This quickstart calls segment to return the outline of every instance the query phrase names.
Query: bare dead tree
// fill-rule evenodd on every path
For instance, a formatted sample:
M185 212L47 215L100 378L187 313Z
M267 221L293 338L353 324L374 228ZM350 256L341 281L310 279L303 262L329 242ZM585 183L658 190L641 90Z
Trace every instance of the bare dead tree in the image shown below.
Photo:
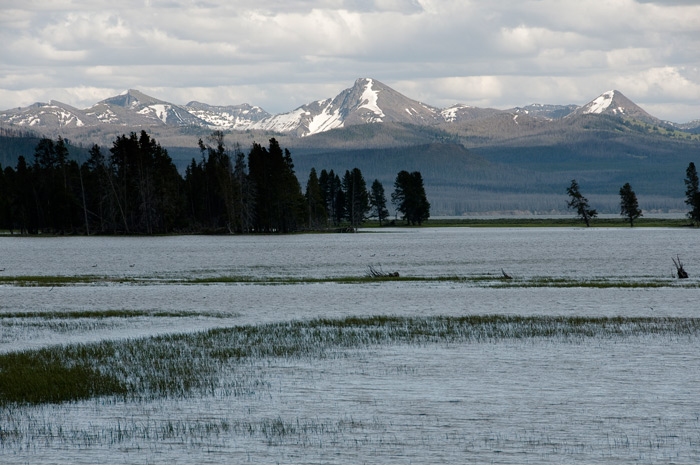
M380 264L378 269L372 266L373 265L368 265L368 272L367 276L373 278L399 277L400 276L398 272L384 272Z
M686 272L680 259L677 255L676 259L672 259L677 271L677 275L679 279L686 279L689 277L687 272Z

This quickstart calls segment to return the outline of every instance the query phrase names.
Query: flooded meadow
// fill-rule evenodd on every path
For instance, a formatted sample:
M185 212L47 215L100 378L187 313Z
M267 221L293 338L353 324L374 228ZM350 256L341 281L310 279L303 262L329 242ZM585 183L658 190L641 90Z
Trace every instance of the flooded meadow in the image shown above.
M0 237L0 461L16 463L409 463L697 463L700 459L700 278L700 244L695 230L656 228L446 228L386 229L349 234L311 234L284 236L50 237ZM676 280L672 258L681 258L691 278ZM370 276L370 267L399 277ZM26 367L43 367L47 380Z

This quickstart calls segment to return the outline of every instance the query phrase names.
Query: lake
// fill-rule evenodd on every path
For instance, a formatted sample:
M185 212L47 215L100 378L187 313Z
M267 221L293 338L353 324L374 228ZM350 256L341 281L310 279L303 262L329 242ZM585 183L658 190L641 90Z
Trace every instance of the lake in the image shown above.
M168 463L457 463L697 463L700 458L700 338L694 335L641 335L567 340L554 338L412 345L385 345L333 351L330 356L316 359L280 358L253 360L222 368L222 387L206 396L132 401L104 398L65 404L3 409L2 428L0 458L19 463ZM237 326L353 316L513 315L698 318L700 246L696 230L640 228L401 228L363 231L357 234L311 234L284 236L42 237L0 237L0 276L78 276L110 279L57 286L0 285L1 352ZM366 276L369 266L406 277L437 278L413 281L346 282L325 279ZM60 317L69 312L142 311L130 318ZM673 278L673 258L681 258L691 278L683 283ZM193 278L247 277L254 281L192 283ZM578 285L558 287L532 285L544 279L563 279ZM248 394L232 394L226 385L240 376ZM523 285L502 287L502 269ZM159 312L187 312L181 316L148 316ZM309 278L296 284L274 282L288 278ZM465 281L438 278L455 276L479 278ZM43 316L21 317L26 312L40 312ZM587 287L586 282L613 284Z

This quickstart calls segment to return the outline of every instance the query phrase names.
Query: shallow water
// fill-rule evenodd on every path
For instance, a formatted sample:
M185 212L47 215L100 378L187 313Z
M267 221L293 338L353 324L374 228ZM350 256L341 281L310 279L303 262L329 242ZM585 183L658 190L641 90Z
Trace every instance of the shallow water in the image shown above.
M23 409L13 412L4 429L26 428L28 438L5 440L0 457L33 463L54 463L59 453L62 462L77 463L269 463L444 463L549 464L664 463L693 464L700 460L700 406L697 393L700 380L700 340L690 339L632 337L623 339L589 339L584 342L549 340L379 347L324 359L275 359L236 366L237 377L247 377L250 390L241 395L226 394L225 389L211 396L130 403L95 401Z
M386 228L358 234L314 234L282 236L187 236L151 237L0 237L0 267L5 275L83 275L153 277L200 277L226 275L266 277L283 276L302 277L354 276L366 274L368 265L381 264L385 270L395 270L407 275L434 276L497 273L503 268L511 274L522 277L539 276L594 277L645 276L670 277L674 271L671 259L678 255L689 265L700 262L700 244L696 230L656 228L450 228L390 229Z
M211 396L131 402L110 399L1 410L1 430L19 432L0 441L0 462L21 463L346 463L670 463L700 463L700 341L696 337L646 336L572 341L546 339L455 344L397 345L339 352L326 359L264 359L226 368L245 380L246 394L233 394L224 386ZM220 276L293 277L363 276L369 264L407 276L499 275L502 269L517 277L613 278L634 281L671 278L674 268L670 258L680 256L695 283L700 261L700 241L694 229L437 228L345 234L277 236L116 238L0 238L1 275L78 275L183 278ZM391 282L352 284L324 283L285 285L235 284L127 284L24 287L0 285L0 313L99 310L188 311L202 316L58 319L0 318L0 352L73 342L85 342L265 322L383 314L421 316L481 314L698 317L700 289L672 287L665 288L493 288L461 282Z
M290 277L312 277L365 276L370 265L407 276L449 276L500 275L502 269L519 278L548 277L624 279L634 281L671 278L674 268L671 258L681 256L695 283L700 256L700 242L694 229L489 228L430 228L422 229L386 229L358 234L326 234L275 236L78 237L52 238L0 237L0 267L2 275L135 277L190 278L219 276ZM77 324L60 330L0 322L0 351L17 350L64 342L85 342L103 339L195 330L235 324L252 324L284 320L383 314L404 315L519 314L619 316L697 316L699 290L674 288L644 289L548 288L498 289L479 287L469 283L441 282L387 282L359 284L328 283L285 285L215 284L210 285L146 284L77 285L61 287L32 287L0 286L0 314L8 312L121 310L201 312L202 317L112 319L95 328Z

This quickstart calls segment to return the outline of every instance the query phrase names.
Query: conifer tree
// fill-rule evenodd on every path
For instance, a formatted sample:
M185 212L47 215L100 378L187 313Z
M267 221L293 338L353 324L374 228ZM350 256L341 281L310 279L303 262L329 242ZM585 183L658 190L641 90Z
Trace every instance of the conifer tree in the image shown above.
M567 204L568 208L576 211L578 217L584 221L587 227L589 227L591 219L597 216L597 210L589 208L588 200L580 193L579 186L576 180L573 179L570 186L567 188L567 192L571 199Z
M346 171L343 181L343 188L345 195L345 205L346 217L353 228L361 225L370 209L369 200L369 196L366 188L366 184L361 172L357 167L350 171Z
M380 227L383 221L388 217L388 211L386 207L386 201L385 192L382 184L376 179L375 179L371 187L370 198L370 204L375 214L379 221Z
M275 138L269 140L269 150L255 143L249 154L249 175L255 190L255 230L259 232L288 232L296 230L304 221L304 209L305 201L301 192L301 188L294 172L294 167L289 150L282 150Z
M700 224L700 183L695 165L691 161L686 171L686 177L684 181L686 186L686 198L685 203L690 206L691 210L688 214L689 219L693 221L694 224Z
M327 214L321 190L320 183L315 168L312 167L306 187L306 191L305 196L307 204L308 218L308 227L313 228L318 228L326 225L327 218Z
M430 215L430 204L427 199L421 173L417 171L410 173L404 170L397 174L394 186L395 190L392 194L392 200L398 212L402 213L404 219L411 225L421 225L423 221L427 220Z
M642 212L639 208L637 198L629 183L626 183L619 191L621 199L621 215L627 217L630 223L630 226L633 227L634 220L642 216Z

